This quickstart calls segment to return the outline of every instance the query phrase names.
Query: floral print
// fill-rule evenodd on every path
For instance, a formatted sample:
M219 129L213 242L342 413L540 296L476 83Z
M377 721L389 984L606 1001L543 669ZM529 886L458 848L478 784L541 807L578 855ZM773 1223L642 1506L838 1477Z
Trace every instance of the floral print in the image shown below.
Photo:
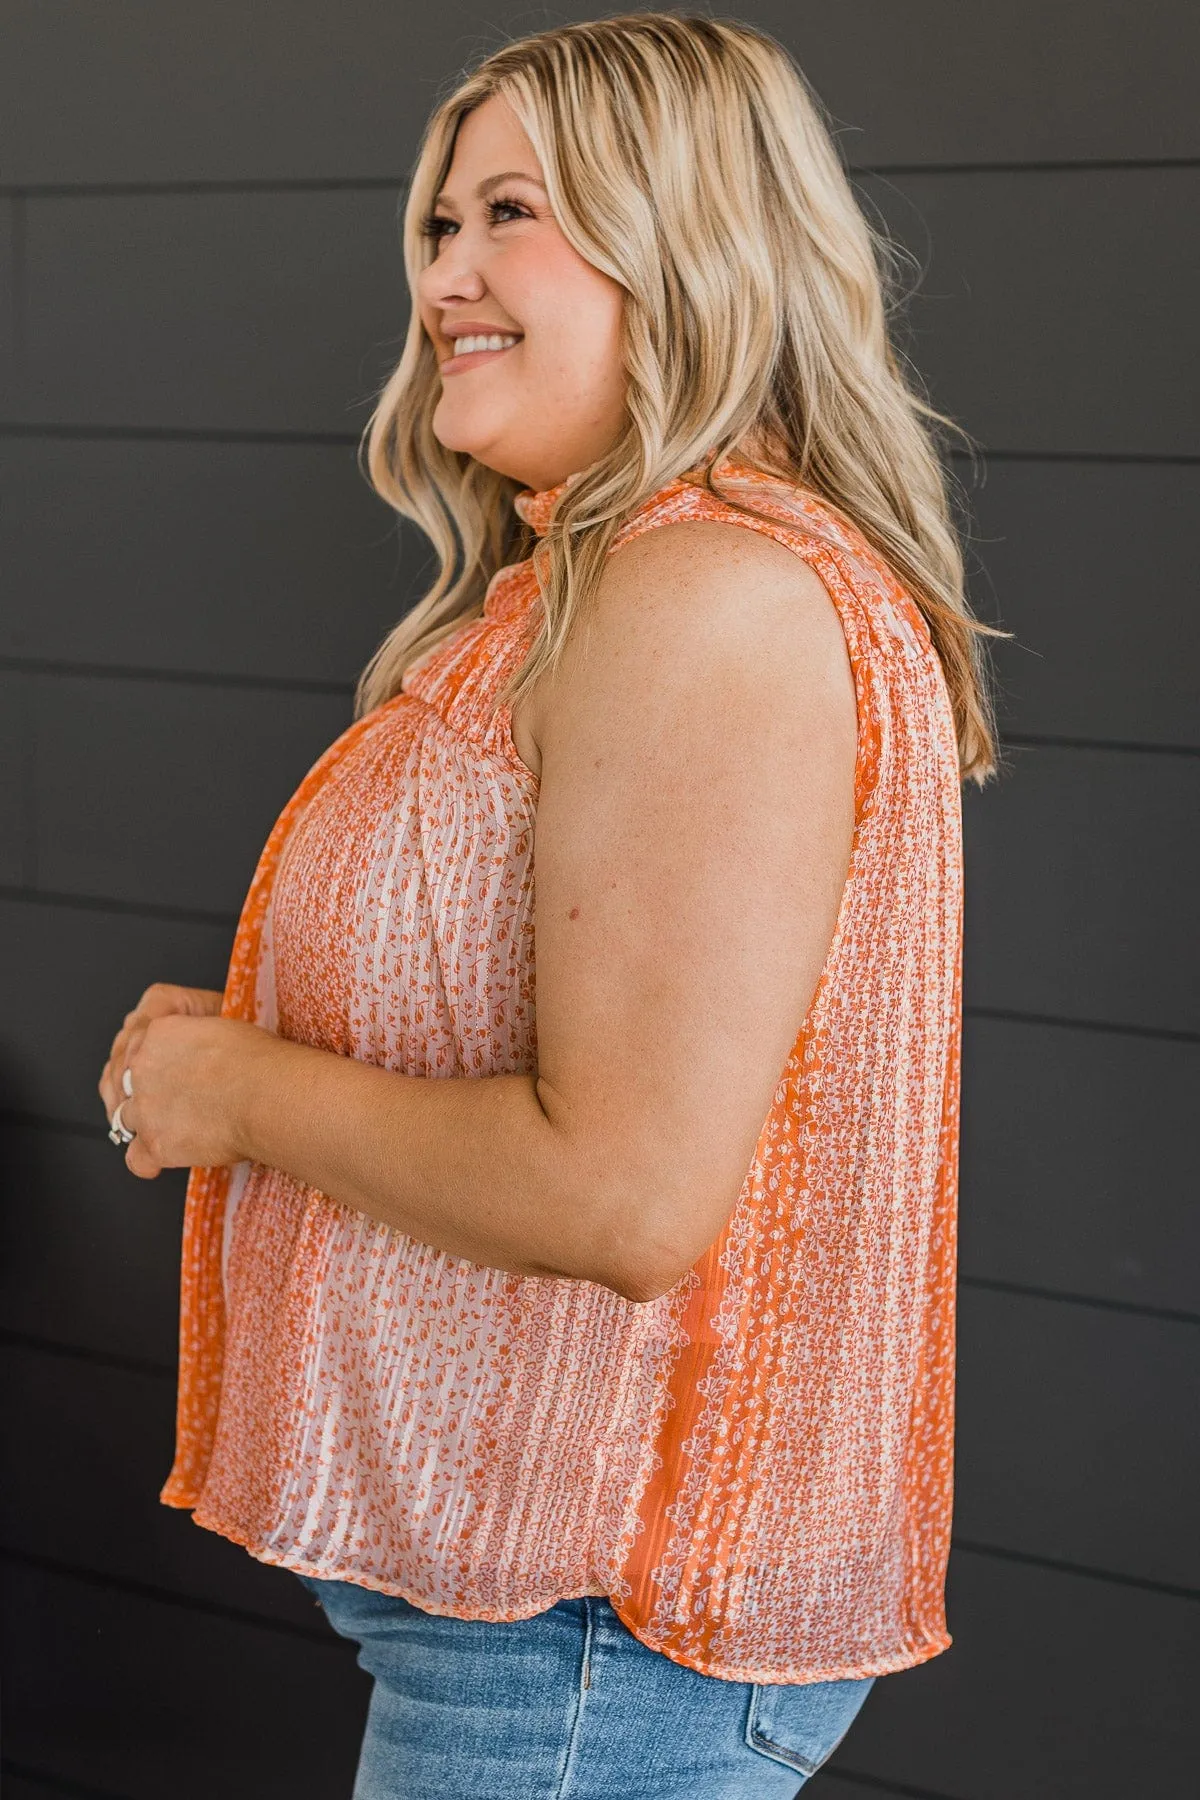
M962 921L961 791L955 726L941 666L918 606L859 533L813 493L725 458L714 479L768 518L750 518L681 476L626 519L612 545L683 519L722 520L775 537L819 574L846 635L859 712L853 848L835 931L810 1009L781 1076L735 1208L721 1236L668 1295L640 1306L590 1281L512 1275L444 1254L263 1165L192 1171L184 1229L177 1457L161 1498L268 1562L401 1595L429 1612L498 1621L527 1618L570 1596L604 1594L640 1641L696 1671L740 1682L797 1683L877 1675L919 1664L948 1647L943 1593L951 1520ZM306 1043L429 1079L534 1071L537 1065L534 935L534 846L539 782L518 755L497 689L524 655L539 598L532 558L495 575L482 611L407 670L400 693L345 731L304 780L267 841L238 925L223 1010ZM567 483L513 502L540 537Z

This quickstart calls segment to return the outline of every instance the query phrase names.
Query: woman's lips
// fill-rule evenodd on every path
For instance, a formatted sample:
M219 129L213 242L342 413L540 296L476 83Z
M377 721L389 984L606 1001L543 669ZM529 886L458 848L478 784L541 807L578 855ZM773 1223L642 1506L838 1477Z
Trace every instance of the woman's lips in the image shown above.
M440 363L440 373L444 376L463 372L506 354L511 350L517 348L524 339L518 339L516 344L497 349L478 350L463 354L453 355Z

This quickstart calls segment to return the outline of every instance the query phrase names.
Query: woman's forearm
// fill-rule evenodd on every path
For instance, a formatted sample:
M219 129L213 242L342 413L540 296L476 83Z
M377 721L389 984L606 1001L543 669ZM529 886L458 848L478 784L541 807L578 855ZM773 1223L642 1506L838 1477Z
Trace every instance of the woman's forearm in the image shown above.
M265 1034L239 1085L236 1136L243 1157L274 1167L365 1214L451 1255L523 1275L565 1276L594 1281L640 1299L639 1282L623 1278L630 1263L597 1179L544 1108L535 1076L415 1078Z

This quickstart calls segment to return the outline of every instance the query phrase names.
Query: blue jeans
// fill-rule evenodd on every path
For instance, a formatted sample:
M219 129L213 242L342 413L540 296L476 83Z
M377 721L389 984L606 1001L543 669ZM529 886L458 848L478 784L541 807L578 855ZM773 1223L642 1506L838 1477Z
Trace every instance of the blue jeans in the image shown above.
M535 1617L507 1624L430 1615L409 1602L350 1583L301 1577L304 1587L318 1599L335 1631L360 1646L357 1661L375 1679L352 1800L791 1800L847 1733L875 1678L784 1685L731 1682L692 1670L643 1645L622 1623L606 1598L565 1599Z

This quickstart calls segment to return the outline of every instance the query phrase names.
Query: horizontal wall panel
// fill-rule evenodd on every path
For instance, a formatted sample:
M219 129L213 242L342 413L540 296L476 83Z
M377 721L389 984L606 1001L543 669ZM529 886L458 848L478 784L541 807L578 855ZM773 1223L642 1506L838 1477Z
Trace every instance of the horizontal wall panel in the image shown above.
M15 390L17 363L17 264L15 253L18 235L18 219L23 220L22 202L0 197L0 394L12 394Z
M0 883L13 886L23 885L30 874L29 857L32 822L32 765L27 685L17 676L0 669Z
M770 30L792 51L826 103L847 127L840 136L845 157L856 163L1015 162L1190 156L1200 154L1200 126L1183 66L1197 49L1197 17L1184 0L1157 0L1152 12L1131 8L1121 0L1055 0L1053 7L1017 0L1001 8L962 5L960 0L841 0L833 7L824 0L760 0L745 16Z
M105 1112L96 1086L122 1019L154 980L217 989L224 986L233 934L232 928L51 904L0 898L0 991L6 998L0 1021L0 1109L102 1126Z
M52 1775L41 1775L38 1771L27 1770L5 1758L0 1764L3 1771L3 1800L65 1800L108 1800L123 1800L123 1796L100 1792L87 1786L73 1783L68 1787Z
M312 765L350 722L350 701L343 696L80 676L26 676L36 694L37 885L54 892L87 894L139 903L237 914L264 844L278 816Z
M1195 1752L1195 1692L1200 1673L1200 1612L1196 1601L956 1549L951 1556L946 1609L953 1645L925 1664L878 1679L833 1765L905 1789L968 1800L1009 1800L1025 1795L1052 1800L1121 1800L1186 1792L1193 1783Z
M173 1367L177 1354L180 1245L187 1170L166 1170L151 1183L138 1179L125 1166L124 1153L103 1137L8 1123L0 1123L0 1329L88 1351ZM97 1095L93 1123L103 1128L103 1112Z
M395 222L396 195L381 189L326 192L139 195L33 199L26 204L28 355L11 417L41 423L245 430L358 431L365 423L374 394L399 354L409 312ZM937 402L989 448L1055 453L1200 454L1199 375L1189 354L1191 320L1200 305L1200 245L1189 225L1200 202L1200 168L928 175L867 181L861 190L926 264L933 259L909 310L913 356ZM1097 243L1105 245L1105 307L1092 305Z
M917 258L923 274L907 309L905 345L939 409L957 419L985 448L1033 452L1200 456L1200 361L1193 353L1193 321L1200 309L1200 167L1185 168L907 175L862 182L869 209ZM903 287L911 291L918 275L906 267Z
M1001 728L1018 733L1179 746L1200 744L1195 671L1200 662L1200 610L1195 603L1196 520L1200 515L1200 466L1035 462L992 461L980 486L967 489L973 525L969 556L983 571L972 582L974 606L980 616L1015 633L1012 644L993 639ZM956 471L966 485L972 476L961 464Z
M968 1005L1176 1032L1200 1030L1194 923L1198 840L1194 827L1200 796L1200 759L1057 747L1009 752L1009 773L982 791L967 786L964 805L967 865L965 988Z
M14 0L0 101L6 178L11 182L101 182L400 177L415 152L424 118L434 103L434 85L460 64L486 27L477 11L454 1L425 17L371 0L343 0L336 21L319 0L262 0L252 11L231 0L211 0L201 9L164 8L153 0L126 0L117 13L76 0ZM37 99L58 93L63 130L48 130Z
M330 1800L350 1793L371 1682L356 1668L351 1647L331 1634L327 1644L268 1627L259 1627L17 1564L3 1566L5 1752L14 1762L130 1800L208 1800L217 1794L256 1800Z
M6 1758L3 1764L3 1800L63 1800L64 1790L61 1782L52 1776L41 1778L34 1772L13 1773L14 1767ZM71 1800L108 1800L120 1800L119 1796L102 1795L91 1789L73 1785L70 1791Z
M506 35L475 7L453 3L421 17L367 0L345 0L335 14L313 1L239 8L224 0L182 12L132 0L117 9L67 0L27 0L9 9L7 76L0 88L1 162L10 181L41 182L392 176L407 167L438 86L503 42ZM1195 15L1179 0L1159 0L1150 14L1115 0L1058 0L1052 8L1022 0L1002 10L963 6L960 0L841 0L833 7L810 0L760 0L746 15L784 41L843 125L845 153L857 159L917 162L1197 155L1200 143L1188 72L1197 54ZM48 131L36 103L48 91L59 95L55 131ZM554 21L596 16L584 5L556 7ZM517 13L511 36L551 21Z
M309 1595L290 1571L259 1562L240 1546L193 1523L189 1512L164 1506L157 1497L172 1465L176 1384L164 1378L105 1367L36 1350L0 1346L0 1386L5 1394L0 1449L0 1547L74 1566L85 1560L91 1570L212 1604L220 1604L312 1629L321 1626ZM80 1535L80 1497L86 1497L86 1538Z
M959 1268L964 1275L1200 1315L1200 1210L1183 1201L1197 1186L1194 1116L1200 1084L1200 1046L1127 1034L1079 1030L968 1016L964 1026Z
M1194 1522L1200 1514L1200 1443L1178 1426L1193 1413L1200 1380L1200 1326L1083 1305L965 1287L959 1294L957 1426L954 1531L960 1539L1194 1590L1200 1604L1200 1548Z
M1198 1670L1194 1604L1141 1590L958 1553L953 1558L950 1597L955 1644L928 1664L878 1681L832 1765L884 1783L977 1800L1011 1800L1014 1794L1047 1794L1058 1800L1127 1800L1130 1794L1187 1793L1193 1760L1192 1704ZM17 1566L5 1570L6 1656L6 1752L13 1760L141 1800L206 1800L213 1791L253 1794L265 1800L320 1800L349 1792L368 1686L347 1647L319 1644ZM1136 1657L1116 1654L1121 1644L1137 1645Z
M0 553L6 573L6 603L0 623L0 654L147 669L352 683L382 637L419 595L429 546L410 525L398 541L393 511L373 494L356 465L354 445L19 438L0 441L0 475L7 501L0 522Z
M412 526L398 544L390 510L369 491L349 446L23 439L0 442L0 470L9 502L0 521L8 600L0 624L0 653L134 667L352 682L383 634L424 590L429 548ZM1197 741L1191 670L1200 653L1196 609L1190 604L1193 521L1200 510L1200 468L1000 462L989 465L983 485L971 491L976 609L1016 633L1015 644L995 644L1002 724L1011 731L1167 744Z
M249 192L32 199L25 204L27 351L10 418L45 424L360 433L376 392L400 353L410 313L392 191L340 190L329 192Z
M867 1784L847 1778L836 1771L832 1762L804 1784L804 1800L911 1800L911 1789L908 1794L876 1781ZM851 1736L848 1740L845 1754L849 1754L849 1744L853 1741Z
M156 669L352 682L382 636L424 590L430 573L428 544L408 524L398 544L390 510L367 489L351 446L24 439L0 441L0 475L8 501L0 520L7 603L0 621L0 654ZM1011 732L1177 745L1198 741L1191 669L1200 657L1198 610L1191 604L1194 519L1200 512L1200 467L994 462L970 496L975 610L1017 634L1014 644L995 643L1001 722Z
M8 604L0 621L0 654L159 669L352 682L384 633L425 589L429 546L408 524L398 544L390 510L366 487L351 446L22 439L0 442L0 477L9 500L0 522ZM1191 668L1199 657L1197 610L1190 602L1193 522L1200 510L1200 467L995 462L970 495L975 610L1017 634L1014 644L995 643L1002 725L1013 732L1178 745L1198 740Z

